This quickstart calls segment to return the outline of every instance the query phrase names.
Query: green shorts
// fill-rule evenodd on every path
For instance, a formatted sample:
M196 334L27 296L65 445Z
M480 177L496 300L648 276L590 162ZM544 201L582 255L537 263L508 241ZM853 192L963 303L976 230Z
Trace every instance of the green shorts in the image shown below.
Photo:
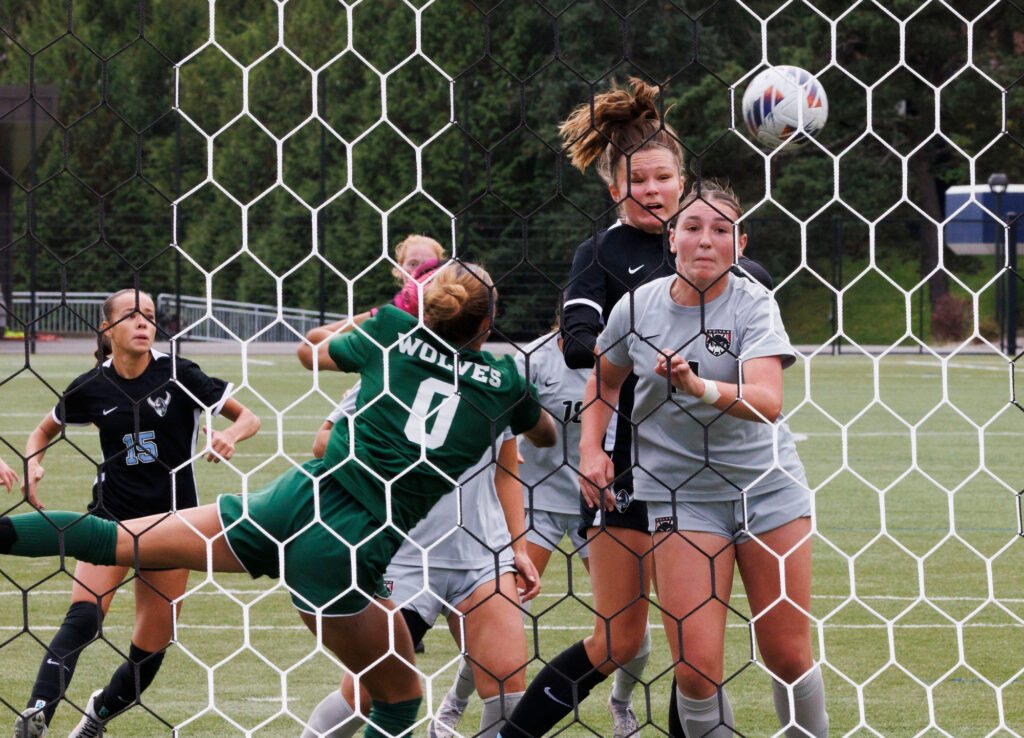
M326 471L321 460L315 459L289 471L262 489L247 495L222 495L217 499L220 518L232 551L253 578L265 576L284 579L296 608L306 612L333 615L351 615L364 609L373 597L388 597L382 574L403 539L394 527L382 525Z

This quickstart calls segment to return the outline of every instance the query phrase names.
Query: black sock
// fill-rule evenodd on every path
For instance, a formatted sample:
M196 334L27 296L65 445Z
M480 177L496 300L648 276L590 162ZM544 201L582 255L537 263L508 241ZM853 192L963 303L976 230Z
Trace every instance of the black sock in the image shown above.
M685 734L682 727L677 707L677 682L675 676L673 676L671 687L671 691L668 721L669 738L685 738Z
M40 665L27 708L36 708L40 701L45 703L44 713L47 725L52 718L59 700L71 682L80 653L96 637L102 617L102 611L96 602L72 602L60 627L48 646L46 655Z
M108 685L102 692L95 706L98 715L105 720L111 718L135 704L154 679L161 665L165 654L164 650L154 653L145 651L131 643L128 659L116 669Z
M535 738L546 734L587 697L592 688L607 678L590 663L582 640L559 654L546 665L534 679L506 723L501 729L501 738Z

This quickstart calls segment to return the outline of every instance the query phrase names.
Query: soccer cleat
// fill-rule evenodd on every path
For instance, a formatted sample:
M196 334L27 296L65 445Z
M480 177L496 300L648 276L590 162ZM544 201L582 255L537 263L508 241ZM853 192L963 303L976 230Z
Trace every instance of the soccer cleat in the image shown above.
M27 708L16 718L14 726L14 738L41 738L46 735L48 729L46 723L43 709L45 702L39 700L34 707Z
M613 732L614 738L625 738L638 734L640 729L639 722L631 702L621 702L609 696L607 706L613 720Z
M87 704L83 717L69 735L69 738L94 738L105 732L102 720L97 711L95 706L99 699L103 690L101 689L94 692L91 696Z
M444 698L435 716L428 726L428 738L451 738L455 735L457 727L468 705L468 701L460 701L449 693Z

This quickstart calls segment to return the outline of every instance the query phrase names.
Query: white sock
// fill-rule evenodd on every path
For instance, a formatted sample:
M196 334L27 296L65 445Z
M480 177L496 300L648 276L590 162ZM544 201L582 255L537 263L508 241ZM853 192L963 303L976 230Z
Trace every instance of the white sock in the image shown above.
M301 738L350 738L364 725L364 719L356 714L343 695L340 690L335 690L321 701L314 710L309 719L306 727L301 734Z
M651 649L651 628L648 622L645 633L638 651L635 657L614 672L611 698L619 702L632 702L633 692L637 683L641 678L648 661Z
M828 738L829 720L826 710L824 685L820 666L816 665L791 687L777 680L772 681L775 709L781 726L785 728L785 738ZM792 689L795 712L794 724L790 725L791 717L788 692Z
M735 734L732 729L734 722L732 709L724 689L720 689L718 693L707 699L695 700L684 696L677 690L677 709L684 732L687 736L707 738L733 738Z
M453 684L448 693L460 702L465 703L471 698L476 689L475 682L471 666L464 656L461 661Z
M495 738L503 725L523 696L524 692L516 692L484 699L479 732L475 738Z

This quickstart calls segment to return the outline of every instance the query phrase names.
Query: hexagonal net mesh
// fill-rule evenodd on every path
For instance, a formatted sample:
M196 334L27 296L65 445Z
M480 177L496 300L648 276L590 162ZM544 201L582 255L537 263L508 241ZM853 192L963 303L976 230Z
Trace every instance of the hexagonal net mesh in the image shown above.
M0 544L40 557L0 559L0 710L24 736L104 723L124 734L327 735L423 733L502 734L639 735L1024 735L1019 462L1017 216L1022 210L1022 7L1003 0L838 0L280 1L235 4L157 0L22 0L3 4L0 64L0 289L0 482L12 484ZM441 284L455 271L480 302L459 327L437 312ZM608 177L570 157L587 136L612 163ZM641 110L652 127L630 144L615 132ZM608 92L641 96L644 100L604 118ZM595 518L580 516L580 474L584 493L607 505ZM90 353L106 337L115 359L95 370ZM541 417L552 417L558 441L541 449L543 438ZM150 523L99 524L155 513ZM127 287L113 314L104 300ZM124 356L149 367L132 374Z

